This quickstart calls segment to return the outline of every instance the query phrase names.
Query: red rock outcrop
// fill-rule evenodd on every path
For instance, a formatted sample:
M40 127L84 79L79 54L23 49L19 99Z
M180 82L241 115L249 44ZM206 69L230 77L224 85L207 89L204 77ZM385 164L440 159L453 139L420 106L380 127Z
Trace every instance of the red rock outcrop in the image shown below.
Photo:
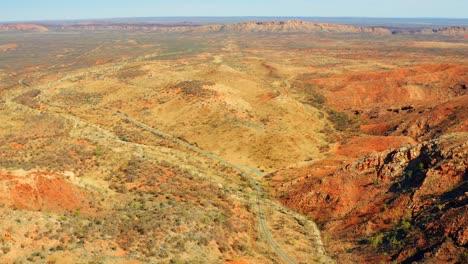
M318 222L328 240L328 246L339 262L346 263L353 260L362 263L388 262L393 261L408 263L424 260L431 262L466 262L468 235L468 199L467 195L468 163L468 133L453 133L412 146L404 146L394 150L370 155L358 161L349 164L325 177L309 177L299 182L288 184L281 199L288 206L311 216Z

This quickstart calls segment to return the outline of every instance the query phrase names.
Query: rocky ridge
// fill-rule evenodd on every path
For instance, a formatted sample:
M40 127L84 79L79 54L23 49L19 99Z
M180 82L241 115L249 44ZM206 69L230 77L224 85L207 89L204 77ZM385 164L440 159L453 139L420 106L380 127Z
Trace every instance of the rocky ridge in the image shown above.
M147 23L94 23L58 24L29 24L20 26L19 24L8 24L0 25L0 30L7 31L27 31L66 30L96 30L100 29L113 30L139 30L174 33L181 32L256 32L298 33L321 32L337 32L342 33L346 32L355 33L366 33L390 35L392 33L390 30L382 28L360 27L351 26L308 22L304 21L275 21L273 22L249 22L223 25L219 24L209 25L185 24L169 24Z
M307 178L298 184L294 184L283 200L285 204L313 217L321 225L327 236L335 238L328 244L339 262L356 261L362 262L395 261L402 263L410 263L427 259L453 263L466 261L468 237L468 201L467 197L468 159L468 133L453 133L415 145L403 146L397 149L370 155L358 161L349 164L323 178Z
M43 32L51 30L138 30L173 33L186 32L241 32L245 33L250 32L279 33L303 33L324 32L347 33L365 33L383 35L402 34L425 35L439 35L457 37L466 37L468 30L466 27L456 26L441 28L432 28L416 30L393 30L381 27L366 27L312 22L297 20L289 20L285 21L259 22L245 22L233 24L219 24L203 25L191 23L178 23L172 24L150 23L123 23L101 22L86 22L67 24L26 23L16 24L14 23L0 24L0 31L20 31Z

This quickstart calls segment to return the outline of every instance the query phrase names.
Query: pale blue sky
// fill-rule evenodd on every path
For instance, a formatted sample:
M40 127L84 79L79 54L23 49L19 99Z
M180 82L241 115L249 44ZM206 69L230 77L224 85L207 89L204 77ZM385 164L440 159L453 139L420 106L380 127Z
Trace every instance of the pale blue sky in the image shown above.
M193 16L290 16L351 17L420 17L443 18L468 18L468 0L323 0L126 0L0 0L0 21L16 21L39 20L129 17Z

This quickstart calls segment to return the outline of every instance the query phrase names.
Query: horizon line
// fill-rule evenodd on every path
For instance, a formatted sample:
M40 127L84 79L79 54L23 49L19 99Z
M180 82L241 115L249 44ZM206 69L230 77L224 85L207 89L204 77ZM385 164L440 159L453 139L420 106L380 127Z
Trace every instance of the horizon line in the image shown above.
M44 22L49 22L72 21L81 21L104 20L127 19L144 19L149 18L153 19L158 18L219 18L322 18L355 19L425 19L448 20L468 20L468 17L464 18L456 17L458 18L446 17L387 17L357 16L292 16L283 15L279 16L151 16L119 17L113 17L91 18L81 18L59 19L43 19L21 20L0 20L0 23L21 23Z

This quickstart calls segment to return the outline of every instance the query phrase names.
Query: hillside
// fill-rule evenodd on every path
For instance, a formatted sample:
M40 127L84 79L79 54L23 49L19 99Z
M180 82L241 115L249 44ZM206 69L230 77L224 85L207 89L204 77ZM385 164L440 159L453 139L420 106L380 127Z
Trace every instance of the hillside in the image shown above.
M240 264L257 263L372 263L387 262L466 263L466 195L468 124L468 73L467 43L459 36L391 33L387 29L345 26L296 21L274 22L254 22L220 25L90 22L41 23L49 32L29 33L22 31L3 32L0 42L0 241L0 263L216 263Z
M468 133L457 133L444 136L412 146L406 146L393 150L371 155L349 164L323 177L312 176L294 180L294 184L287 188L280 188L286 193L282 199L287 205L313 217L325 232L324 237L330 236L329 247L336 255L338 262L344 263L348 262L373 263L381 261L388 262L410 263L427 259L438 262L461 263L466 262L468 235L467 230L467 207L466 186L468 166ZM277 177L281 175L281 171L269 177Z

